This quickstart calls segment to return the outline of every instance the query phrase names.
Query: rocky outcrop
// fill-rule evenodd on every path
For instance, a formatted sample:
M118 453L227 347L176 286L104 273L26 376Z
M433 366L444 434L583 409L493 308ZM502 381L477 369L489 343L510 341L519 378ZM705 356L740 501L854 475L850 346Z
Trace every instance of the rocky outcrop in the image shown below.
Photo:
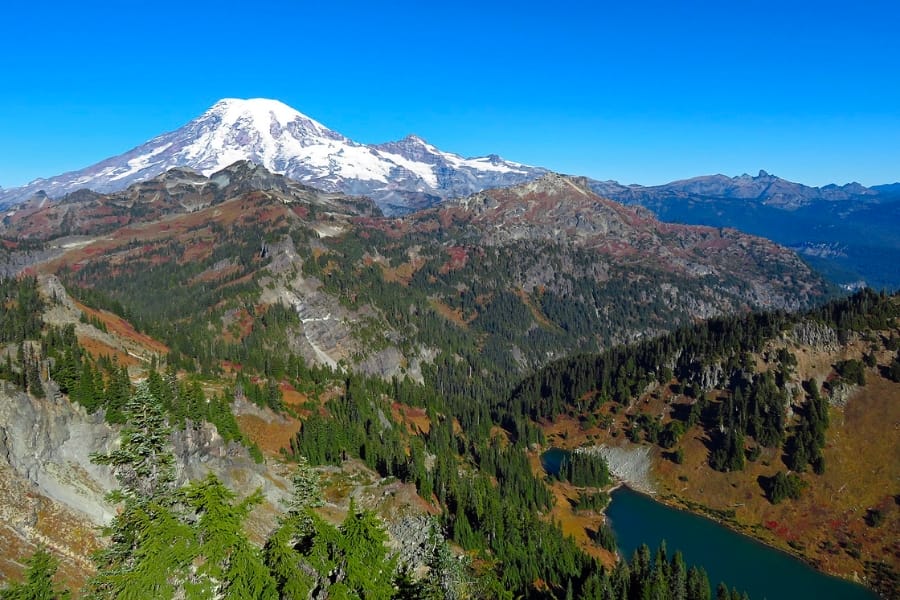
M792 337L795 342L802 346L807 346L813 349L823 351L835 351L838 347L838 338L836 332L831 328L821 323L807 320L796 324L792 330Z
M81 512L91 521L98 524L107 521L113 514L113 508L104 501L104 495L117 485L109 468L92 464L89 457L93 453L109 451L117 437L116 432L104 422L101 414L87 415L82 408L63 399L53 400L37 400L4 384L0 385L0 462L4 462L18 474L33 485L33 491Z
M650 446L622 447L600 445L587 448L580 448L575 451L602 456L608 466L610 473L618 480L629 487L641 492L651 494L655 494L655 487L650 478L651 450Z
M118 444L119 432L104 421L102 413L88 415L82 407L55 393L56 399L36 399L0 381L0 480L0 489L5 489L9 495L5 505L17 504L19 509L0 512L1 525L16 530L25 539L32 537L30 530L39 518L38 512L45 503L62 507L81 518L85 529L108 522L116 508L105 501L105 495L118 486L110 468L91 463L91 454L109 452ZM289 496L290 482L275 469L255 463L245 448L234 442L226 442L212 425L205 423L198 425L189 422L185 429L174 431L171 438L180 483L200 479L212 471L242 498L260 487L267 501L249 522L251 534L260 539L270 530L282 500ZM21 498L42 499L37 503L20 503Z
M703 391L709 391L718 387L725 381L725 373L721 364L717 362L713 364L705 365L700 370L698 383Z
M860 386L852 384L843 381L839 381L831 385L827 398L830 405L834 407L844 408L856 393L861 389Z
M433 550L433 546L443 539L440 528L435 519L427 515L417 514L408 514L388 523L388 532L392 541L392 549L396 554L399 563L414 571L425 565Z

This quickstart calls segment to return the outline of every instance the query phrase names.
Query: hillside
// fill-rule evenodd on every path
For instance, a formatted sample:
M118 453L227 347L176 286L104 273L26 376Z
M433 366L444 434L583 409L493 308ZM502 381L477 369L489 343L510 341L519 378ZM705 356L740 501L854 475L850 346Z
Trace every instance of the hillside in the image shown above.
M398 219L380 218L371 204L357 198L319 192L245 163L238 163L208 178L177 170L112 195L80 194L20 209L0 227L12 262L43 261L40 271L58 273L76 296L84 294L100 307L120 307L139 329L146 328L178 353L197 358L201 369L220 368L214 359L245 362L224 346L274 342L271 336L261 336L253 318L278 308L287 349L310 362L334 366L342 362L382 376L408 372L419 379L422 366L440 355L463 354L477 368L519 374L569 352L595 350L658 333L694 319L756 308L799 308L827 295L828 286L793 254L769 242L733 231L662 224L644 212L595 197L580 180L551 175L524 186L491 191ZM147 289L170 289L165 306L145 293ZM153 329L161 320L181 323L177 338L171 329Z
M110 590L110 595L145 593L149 585L160 585L160 597L170 597L182 582L201 586L198 597L213 597L225 580L232 589L256 589L293 598L299 589L365 590L389 584L380 576L401 564L419 573L413 581L402 576L386 588L392 597L420 597L430 588L440 597L503 597L517 589L537 598L555 598L565 586L596 594L609 585L630 597L651 584L651 575L669 566L659 563L642 576L618 561L612 574L601 571L598 563L532 509L549 507L551 500L541 480L532 474L523 448L482 438L476 429L464 433L437 393L407 380L388 382L321 370L304 370L288 377L275 395L240 374L209 379L176 372L170 362L162 375L156 369L156 358L164 348L107 312L88 309L70 299L55 278L2 280L4 308L0 337L8 357L2 372L0 446L0 490L5 508L0 523L4 551L0 556L0 573L15 580L21 578L23 557L34 551L25 571L38 585L56 571L52 561L62 560L56 585L72 589ZM310 520L315 526L313 553L300 547L281 546L301 561L303 573L286 576L273 552L284 534ZM291 493L290 462L301 454L320 467L315 473L298 468L305 481L320 481L323 504L312 514L295 474ZM156 444L152 457L171 457L173 470L130 471L133 443ZM253 426L254 420L290 430L298 418L303 424L282 456L273 448L258 454L269 433ZM674 555L671 567L684 575L674 589L710 590L704 573ZM119 365L118 354L86 350L105 340L136 361ZM488 536L481 521L502 519L505 534ZM147 509L154 512L149 531L132 529ZM468 502L487 502L465 527ZM480 456L466 476L453 465L466 465L470 450ZM252 581L239 580L234 569L258 569ZM137 533L135 553L120 541ZM182 507L166 499L171 492L190 504ZM145 421L148 412L155 423L168 422L171 432ZM512 490L525 493L520 502L504 496ZM108 524L107 537L97 536L97 524ZM105 457L116 457L113 470L104 469ZM542 556L563 557L559 564L543 561ZM116 489L118 481L119 497L104 496L105 490ZM148 545L163 543L161 550L147 553ZM240 563L227 559L232 551L242 556ZM131 389L131 377L144 381ZM297 403L299 387L307 398ZM610 564L609 550L599 553Z
M298 361L296 374L283 373L284 381L275 397L251 380L224 372L211 380L183 374L178 395L186 404L166 400L171 419L200 418L215 420L219 434L235 435L235 430L228 430L228 420L211 412L198 412L204 401L192 398L191 381L203 384L215 406L222 406L222 398L214 390L222 385L231 387L231 412L237 414L240 431L235 438L239 444L261 443L285 428L297 434L289 439L289 455L306 455L312 463L343 465L328 480L329 511L346 511L348 495L375 507L382 506L394 515L410 515L440 511L440 522L449 539L479 556L501 559L503 564L518 564L515 570L502 569L497 574L506 589L531 589L528 576L522 580L519 569L527 569L543 581L559 581L561 564L555 567L534 561L535 556L561 555L576 557L585 550L597 559L577 558L575 571L568 571L582 586L595 585L576 573L596 568L591 561L599 559L609 564L610 556L594 546L591 536L604 540L603 527L588 513L578 513L581 524L573 527L571 508L558 512L560 498L569 497L574 502L590 501L583 486L603 485L605 467L585 465L583 475L571 475L579 488L552 486L552 494L541 480L544 473L532 470L526 450L530 440L554 445L577 444L583 434L593 437L592 444L614 431L625 434L636 442L644 438L663 444L676 455L683 448L682 465L686 470L669 475L677 478L680 473L689 480L676 479L680 485L694 483L709 492L723 476L729 486L733 483L748 507L747 496L761 496L756 505L768 506L764 495L772 493L765 482L780 468L769 451L764 449L752 460L754 444L740 444L741 461L745 466L756 460L766 468L758 473L751 465L739 474L727 443L720 463L718 458L721 433L707 437L719 418L730 413L719 408L729 400L729 387L717 390L729 369L737 368L740 378L737 384L744 398L770 398L752 387L766 380L752 376L753 371L775 370L776 376L794 362L788 356L798 356L797 372L790 372L790 388L798 395L792 408L793 419L783 423L790 439L796 439L805 415L815 414L800 394L801 387L796 379L806 376L806 354L816 349L827 351L821 357L833 361L842 377L858 381L859 373L842 361L851 360L864 338L863 351L874 356L875 366L862 375L877 397L897 387L879 374L895 377L896 343L900 336L896 323L898 308L896 300L863 294L847 302L835 303L806 315L792 316L781 313L717 320L630 348L618 348L601 360L612 366L608 387L606 374L590 380L605 382L598 395L584 394L580 389L586 382L558 368L567 364L552 365L535 375L543 382L539 387L542 400L527 400L532 379L525 379L506 400L496 398L488 430L469 420L472 413L448 389L443 396L429 386L420 386L408 380L388 382L356 376L349 377L325 370L308 370ZM53 441L59 434L48 428L38 439L48 439L47 456L40 464L70 464L71 473L35 470L27 466L30 454L29 442L12 448L10 465L17 473L38 474L35 481L22 480L20 475L3 480L12 483L9 507L16 507L20 498L37 499L36 520L30 526L21 520L29 511L14 508L10 515L16 517L8 526L20 556L28 546L21 543L23 531L31 542L39 531L56 551L74 553L72 560L83 560L84 544L90 543L83 533L89 524L78 513L90 508L95 500L85 501L84 493L61 492L72 489L72 472L84 483L84 469L96 472L96 467L83 461L79 471L77 460L84 461L87 450L77 450L79 436L71 434L88 421L93 429L85 437L102 449L115 433L95 415L85 421L90 406L104 407L108 421L117 409L116 366L103 361L104 352L98 352L92 361L109 372L103 378L105 389L94 391L93 401L85 395L78 375L70 382L57 367L55 381L46 380L39 370L36 376L29 366L27 352L21 369L3 374L15 384L21 383L32 395L26 403L19 400L8 406L35 406L35 416L52 409L57 415L48 419L38 416L38 425L26 425L19 416L4 419L13 429L45 431L46 423L57 423L68 433L68 442ZM818 547L834 560L820 563L822 568L843 572L837 565L849 560L862 565L869 581L876 584L876 574L889 575L891 570L873 572L872 552L877 553L878 544L889 544L897 526L897 511L883 499L893 497L880 487L893 479L889 472L885 480L878 471L872 477L864 476L852 482L859 488L858 502L881 498L865 516L851 510L843 515L843 525L830 545L826 536ZM151 386L157 385L161 399L166 397L164 378L154 385L153 363L164 348L130 329L112 315L83 308L71 301L53 279L47 279L40 294L48 303L49 311L41 310L45 328L70 324L79 347L86 348L108 337L123 344L123 357L137 355L132 375L150 374ZM819 477L833 487L837 480L859 472L855 452L871 452L874 446L842 444L824 445L825 470L823 474L801 476L809 485L798 500L772 505L783 510L795 502L802 511L806 499L820 505ZM256 484L242 479L248 470L269 477L278 472L277 446L266 449L268 467L263 470L244 457L243 463L235 463L236 457L248 455L236 447L224 454L225 481L246 493ZM827 436L837 432L839 440L865 432L870 435L884 426L884 418L891 418L892 404L882 404L871 416L860 419L860 411L851 412L850 407L856 408L857 396L850 396L845 411L849 428L837 428L834 415ZM496 540L484 537L487 524L512 510L525 510L517 518L527 518L538 537ZM176 452L185 466L203 464L211 466L210 457L217 454L216 445L201 440L211 432L205 427L190 445L197 450L179 450L179 436L174 437ZM681 485L674 497L693 510L711 513L740 526L744 508L692 501ZM58 365L66 363L71 342L54 337L52 328L46 332L38 353ZM7 293L18 313L26 317L29 304L35 296L26 279L14 294ZM555 528L547 528L541 516L550 511L564 529L576 535L577 545L556 537ZM658 460L655 479L661 490L665 490L665 469L672 459L655 450ZM403 488L391 484L392 479L415 487L422 499L401 500ZM700 428L681 433L670 424L682 419L690 421L692 413ZM821 470L816 448L821 449L813 436L807 458L815 472ZM822 520L812 520L800 539L806 540L821 534ZM759 423L748 417L747 426L759 444L762 429L768 422L765 417ZM697 396L704 385L710 387L710 401L696 410L692 397ZM841 382L834 378L825 388L830 398L843 398ZM534 417L540 426L546 417L557 413L552 424L544 427L549 438L544 442L542 433L530 423ZM284 483L266 489L270 503L284 495ZM758 476L746 493L742 491L742 475ZM71 410L65 397L60 398L56 389L69 389L68 398L78 403ZM747 528L751 534L764 537L770 526ZM513 549L543 547L543 552L520 554ZM785 515L770 513L768 523L790 518L790 512ZM466 476L452 467L458 461L472 471ZM721 475L708 469L711 463L732 472ZM760 356L760 362L753 368L745 352ZM397 534L402 544L411 543L402 527ZM657 415L657 409L668 416L658 421L645 415ZM569 384L553 383L557 376L568 377ZM816 362L822 373L829 373L830 366ZM40 397L48 393L53 400L49 406ZM760 415L750 404L746 409L748 415ZM331 517L339 522L344 513L338 512ZM862 525L858 521L867 517L872 525ZM90 484L101 488L109 486L109 482ZM579 399L575 405L567 405L567 399ZM573 364L583 364L586 358L574 359ZM72 519L71 508L76 509L74 522L63 519ZM827 511L819 514L827 519L833 515ZM800 552L811 548L795 544ZM480 505L486 498L493 498L488 505ZM677 356L671 364L664 356ZM351 457L359 457L364 465L353 461ZM715 497L731 500L727 493ZM520 498L523 504L512 502L510 498ZM246 367L245 373L261 372ZM649 382L661 380L660 384L649 386ZM300 389L307 399L295 394ZM23 490L36 485L27 495ZM6 434L4 440L18 439ZM785 441L787 453L792 446ZM302 424L297 431L297 417ZM659 364L672 365L660 369ZM795 470L803 470L793 462ZM381 423L374 430L372 423ZM833 468L835 477L829 478ZM770 430L775 436L779 430Z
M340 522L349 498L403 517L394 533L403 545L411 543L407 523L440 507L473 501L440 460L429 468L429 457L457 457L498 480L500 492L545 507L583 549L609 565L610 555L591 540L603 530L593 513L570 507L590 500L584 489L605 480L601 472L575 485L552 483L552 497L530 473L525 444L502 442L544 438L528 421L534 417L546 436L543 447L612 444L625 453L636 444L652 451L651 483L664 499L722 520L749 534L799 553L827 571L861 577L888 593L897 569L891 548L900 524L891 482L896 480L896 447L883 445L885 423L895 422L900 377L898 299L865 294L796 317L781 313L715 320L641 345L552 365L523 381L496 409L495 426L485 435L448 417L456 409L427 387L367 379L306 372L283 389L276 413L245 379L231 406L247 442L264 443L287 429L290 453L304 454L315 464L343 465L328 478L329 513ZM116 430L90 411L82 393L59 397L59 389L81 390L59 374L37 386L26 363L21 373L31 397L3 389L4 441L5 545L19 557L38 539L63 556L65 580L78 585L85 570L85 551L101 542L89 533L92 521L107 513L98 491L111 486L107 475L86 460L90 449L107 450ZM276 445L266 448L267 466L255 465L237 445L226 449L215 430L204 426L196 433L172 437L184 476L198 478L211 467L244 494L263 481L270 508L254 518L253 530L264 536L286 487ZM106 341L138 360L128 368L135 375L152 373L154 358L163 348L138 334L109 313L91 311L71 301L52 278L42 282L40 296L52 300L43 312L45 327L71 326L82 349ZM448 537L466 548L483 547L478 534L489 515L473 512L464 528L457 511L442 517ZM821 443L810 437L805 463L798 463L796 441L815 413L816 393L829 409ZM786 468L800 475L799 498L777 499L770 482ZM66 355L66 342L45 336L41 355L59 365ZM109 420L115 371L111 371L102 402ZM746 429L736 456L726 441L739 426ZM780 427L777 412L764 408L769 401L784 402ZM37 446L13 432L35 431ZM25 283L14 306L33 296ZM374 439L363 423L382 422ZM5 572L17 574L17 564L6 562ZM733 408L739 416L722 430ZM581 378L599 366L601 375ZM509 504L496 504L492 510L510 510ZM423 500L408 495L413 485ZM3 377L21 381L15 370ZM178 392L187 400L189 385ZM105 351L94 356L101 366Z
M900 416L900 299L867 292L809 313L791 316L771 314L733 320L716 320L626 349L558 362L522 381L508 406L541 422L549 444L568 448L598 446L626 454L649 451L652 464L648 477L634 484L653 491L664 501L710 516L747 534L801 556L820 569L847 577L863 579L889 597L896 595L900 562L895 540L900 539L900 511L897 506L900 446L892 428Z

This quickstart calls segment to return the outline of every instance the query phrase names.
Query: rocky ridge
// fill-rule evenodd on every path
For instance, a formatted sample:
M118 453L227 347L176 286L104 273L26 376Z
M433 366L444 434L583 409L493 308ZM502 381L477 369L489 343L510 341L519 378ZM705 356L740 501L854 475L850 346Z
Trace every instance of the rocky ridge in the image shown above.
M421 223L435 219L444 227L461 227L488 244L499 245L522 240L540 243L549 241L584 248L617 264L650 264L672 270L691 278L706 278L710 285L738 274L751 285L742 292L751 305L796 309L815 289L801 284L802 289L798 295L792 285L802 279L813 280L817 277L794 253L767 240L747 235L733 229L688 226L659 222L648 210L624 205L598 196L591 189L589 179L549 174L534 181L509 188L485 191L465 198L448 202L440 208L412 215L410 220ZM772 277L767 268L775 268L784 273L782 278ZM713 316L711 311L697 316Z
M238 161L206 177L187 169L175 168L149 180L138 182L119 192L103 194L82 190L54 199L44 197L21 204L7 212L0 225L0 235L18 240L45 240L76 236L93 236L115 230L133 223L147 223L181 214L189 214L232 199L256 193L285 204L297 203L310 205L320 210L363 215L379 214L377 207L367 199L327 193L301 184L247 161ZM60 240L68 248L76 246L81 240Z

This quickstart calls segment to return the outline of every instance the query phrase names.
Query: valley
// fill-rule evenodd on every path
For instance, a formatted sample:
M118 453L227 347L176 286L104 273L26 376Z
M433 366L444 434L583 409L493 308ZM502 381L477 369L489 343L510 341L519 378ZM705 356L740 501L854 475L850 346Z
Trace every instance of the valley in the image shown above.
M133 394L150 394L173 432L159 443L171 446L180 494L231 489L240 532L232 548L259 558L261 578L276 597L302 578L309 590L414 588L447 597L605 597L613 590L655 589L664 570L684 575L670 589L711 589L704 572L653 548L620 558L601 512L614 477L800 557L823 571L860 581L888 596L896 591L900 510L896 508L897 447L888 425L898 420L898 298L865 290L848 298L786 248L736 230L662 223L648 211L597 197L586 180L549 173L521 185L482 191L403 216L385 217L369 198L319 191L242 160L206 176L178 168L112 193L81 193L20 206L0 226L8 269L19 278L4 280L5 419L3 464L9 505L4 577L21 577L23 557L44 542L62 562L59 576L73 588L98 586L107 564L87 555L110 540L93 529L117 510L103 495L117 485L110 472L89 458L111 452L133 418ZM348 566L354 550L338 537L358 525L360 519L378 552L366 558L393 572L401 559L412 580L368 580ZM310 576L277 576L274 552L286 523L315 523L308 546L294 546L289 560ZM306 460L321 483L323 505L284 512ZM538 456L549 447L580 450L561 476L547 475ZM19 430L40 431L40 461L28 456L30 440L17 441ZM206 505L175 519L194 532ZM210 553L199 530L189 552ZM193 569L173 556L172 569Z
M874 379L863 389L855 390L845 406L830 409L829 444L823 449L827 467L823 475L807 480L808 486L797 500L775 504L768 500L762 483L784 468L781 453L765 450L739 472L718 473L708 465L710 437L702 428L688 429L681 438L678 448L683 454L681 463L676 462L674 453L644 443L637 445L621 436L638 414L673 414L673 397L664 402L649 395L618 419L604 421L604 427L586 428L584 418L561 417L545 428L548 443L567 448L604 446L622 452L649 451L650 466L645 476L634 480L634 472L623 471L627 485L652 494L654 501L696 513L802 559L821 571L860 581L866 565L858 556L896 556L896 526L874 527L866 522L871 510L894 514L894 498L885 483L897 477L897 465L889 458L899 450L892 436L884 437L884 423L897 423L898 387L889 381ZM677 547L669 537L669 548ZM597 526L595 520L584 527Z

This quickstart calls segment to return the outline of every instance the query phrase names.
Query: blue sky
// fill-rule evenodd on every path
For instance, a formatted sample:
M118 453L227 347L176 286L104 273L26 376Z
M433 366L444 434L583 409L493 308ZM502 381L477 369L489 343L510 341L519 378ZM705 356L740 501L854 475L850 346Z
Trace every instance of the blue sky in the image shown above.
M442 149L470 156L490 153L567 173L648 184L716 172L734 175L761 170L813 185L859 181L867 185L900 181L900 11L896 2L764 1L574 2L361 2L333 0L329 2L22 2L11 0L4 4L0 46L0 186L8 187L82 167L127 150L160 133L176 129L224 97L275 97L359 142L381 142L416 133Z

